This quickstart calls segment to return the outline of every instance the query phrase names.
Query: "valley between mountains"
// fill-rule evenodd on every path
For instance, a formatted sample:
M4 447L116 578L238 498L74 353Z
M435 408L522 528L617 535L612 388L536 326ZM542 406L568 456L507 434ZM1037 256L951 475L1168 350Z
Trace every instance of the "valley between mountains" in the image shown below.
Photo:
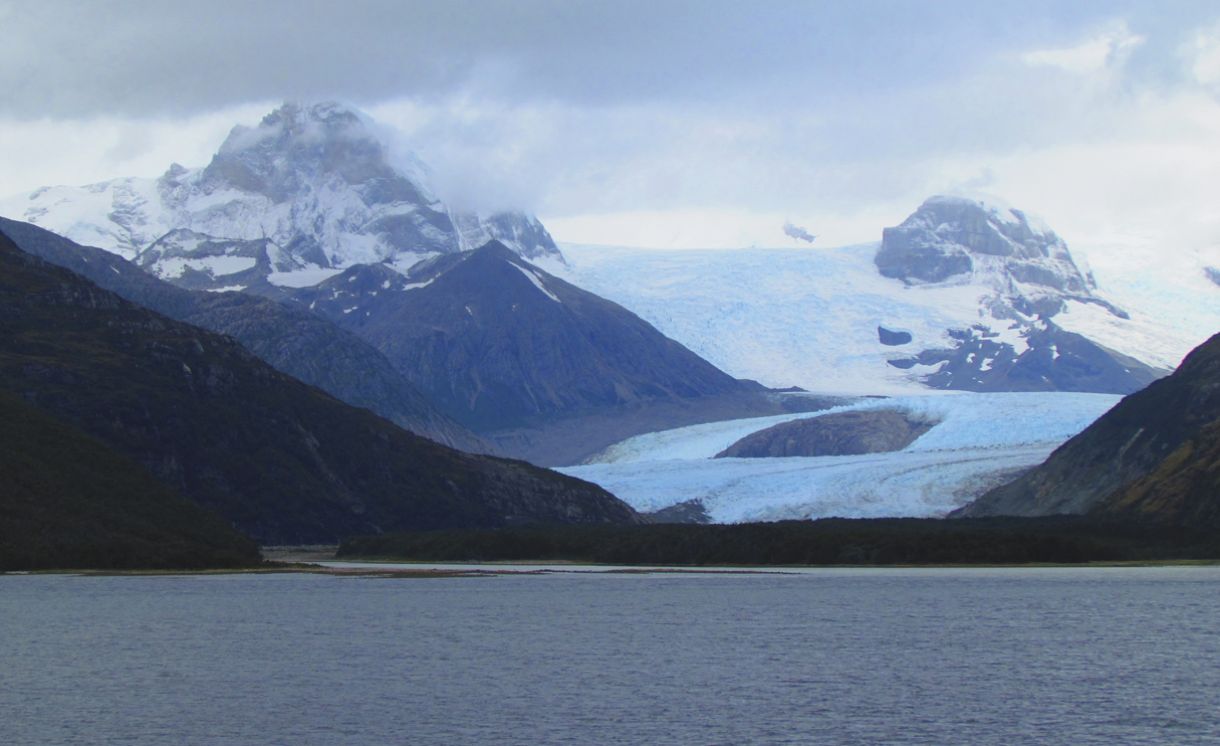
M1174 287L1190 299L1188 324L1166 317L1165 304L1107 286L1048 224L990 197L932 196L870 244L837 248L670 252L556 244L537 216L511 210L485 214L449 207L436 196L423 163L392 161L366 114L335 104L284 104L253 127L236 126L206 167L171 166L156 179L123 178L83 187L54 186L0 201L0 402L10 414L4 435L13 478L0 509L1 567L159 565L232 565L253 561L254 545L334 543L351 535L550 524L733 523L795 519L1087 515L1220 529L1218 338L1220 290L1202 267ZM61 461L77 466L51 480L38 477Z

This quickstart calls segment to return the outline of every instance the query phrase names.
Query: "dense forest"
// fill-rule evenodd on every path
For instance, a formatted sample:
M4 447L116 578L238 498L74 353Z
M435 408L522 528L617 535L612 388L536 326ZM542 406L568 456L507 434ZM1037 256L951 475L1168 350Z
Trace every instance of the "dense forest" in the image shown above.
M623 564L708 565L814 565L1071 563L1220 558L1220 534L1191 528L1094 519L1077 515L1039 518L920 519L837 519L725 525L660 524L636 526L533 526L493 530L421 532L350 538L341 545L337 555L346 558L393 558L422 561L566 561Z

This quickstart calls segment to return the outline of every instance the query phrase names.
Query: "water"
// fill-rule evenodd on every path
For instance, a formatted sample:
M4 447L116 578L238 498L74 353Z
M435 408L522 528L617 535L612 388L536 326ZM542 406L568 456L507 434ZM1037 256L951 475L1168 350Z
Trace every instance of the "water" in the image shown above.
M409 580L308 575L138 577L0 576L0 742L8 744L108 743L355 744L786 744L823 743L1113 744L1220 743L1220 567L1112 569L826 570L790 575L553 575Z

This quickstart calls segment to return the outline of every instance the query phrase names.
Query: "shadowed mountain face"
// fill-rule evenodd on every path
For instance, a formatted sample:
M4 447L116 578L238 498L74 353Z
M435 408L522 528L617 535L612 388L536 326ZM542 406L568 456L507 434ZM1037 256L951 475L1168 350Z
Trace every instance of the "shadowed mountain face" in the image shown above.
M0 468L5 486L0 491L0 571L43 569L211 568L256 565L261 561L256 545L212 514L177 495L136 463L99 441L41 411L11 393L0 391Z
M479 432L542 422L562 416L639 403L669 401L760 390L758 385L735 380L625 309L549 275L495 241L475 251L445 256L414 266L405 277L383 265L357 266L315 287L297 291L293 296L302 304L369 341L449 415Z
M229 338L171 320L130 303L76 275L26 254L0 235L0 386L130 458L163 482L262 543L286 544L335 542L340 536L396 529L502 525L535 522L629 522L637 519L629 507L594 485L521 463L461 453L408 433L366 411L350 407L271 368Z
M1220 335L1216 335L1189 354L1174 373L1129 396L1085 430L1055 451L1047 461L1013 482L989 492L958 513L965 516L1010 515L1042 515L1089 512L1143 517L1185 523L1200 521L1219 526L1220 468L1217 439L1220 434Z
M81 246L31 224L0 218L0 231L9 236L22 250L68 269L133 302L181 321L234 337L248 349L283 372L319 388L352 405L364 407L417 434L460 449L481 452L489 451L491 446L443 414L375 349L354 335L302 309L238 293L211 293L186 291L152 277L117 255L95 248Z

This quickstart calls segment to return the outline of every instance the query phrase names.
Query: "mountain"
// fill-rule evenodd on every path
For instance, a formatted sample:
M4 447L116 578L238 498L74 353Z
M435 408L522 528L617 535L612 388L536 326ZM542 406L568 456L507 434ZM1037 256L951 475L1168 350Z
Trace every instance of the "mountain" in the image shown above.
M0 203L0 213L22 218L83 244L101 247L135 261L161 278L196 289L234 288L281 273L305 272L435 253L453 253L495 238L526 257L559 256L553 240L536 218L512 211L482 215L449 209L428 187L428 169L413 155L393 163L375 125L364 113L333 103L285 104L267 115L256 127L235 126L206 167L189 170L175 163L159 179L123 178L82 187L47 187Z
M257 546L216 517L173 492L136 463L101 442L45 414L13 394L0 391L0 470L4 475L4 489L0 491L0 571L41 569L206 568L250 566L260 563Z
M932 389L979 391L1061 391L1129 394L1169 371L1220 322L1214 286L1200 275L1175 285L1167 275L1135 295L1127 285L1107 285L1114 275L1094 276L1051 229L1027 213L980 200L933 197L899 225L882 231L883 241L842 247L666 251L595 246L564 245L565 265L541 259L540 266L570 282L624 306L721 369L775 387L797 386L822 393L908 395Z
M1220 381L1220 335L1216 335L1190 353L1173 374L1126 398L1090 426L1059 448L1043 463L1016 480L988 492L959 513L965 516L1008 515L1046 515L1064 513L1088 513L1150 517L1185 523L1202 521L1220 527Z
M0 229L23 250L56 265L65 267L130 301L180 321L234 337L249 350L284 373L315 386L354 406L364 407L417 434L465 451L490 452L491 446L440 412L378 352L363 340L310 313L268 300L235 293L190 292L156 279L115 254L80 245L30 224L0 218Z
M494 241L474 251L445 255L417 264L404 275L386 265L358 265L314 287L296 290L296 301L369 341L449 415L480 433L544 422L560 417L612 407L761 391L759 386L730 377L623 308L546 273L500 243Z
M0 387L130 458L165 484L264 544L330 543L345 535L397 530L539 522L634 521L635 513L597 486L518 462L458 452L409 433L365 410L353 408L268 366L231 339L178 322L133 304L68 271L25 253L0 235Z
M979 320L967 326L945 329L951 344L888 360L891 365L905 369L936 366L936 370L924 375L924 382L935 388L980 391L1031 391L1048 390L1129 393L1139 389L1165 373L1126 355L1109 350L1082 335L1062 329L1052 320L1072 303L1094 306L1119 320L1128 320L1130 315L1095 294L1096 281L1077 266L1063 240L1041 222L1020 210L973 199L937 196L927 200L899 226L885 229L874 262L880 274L908 285L970 286L981 289Z

